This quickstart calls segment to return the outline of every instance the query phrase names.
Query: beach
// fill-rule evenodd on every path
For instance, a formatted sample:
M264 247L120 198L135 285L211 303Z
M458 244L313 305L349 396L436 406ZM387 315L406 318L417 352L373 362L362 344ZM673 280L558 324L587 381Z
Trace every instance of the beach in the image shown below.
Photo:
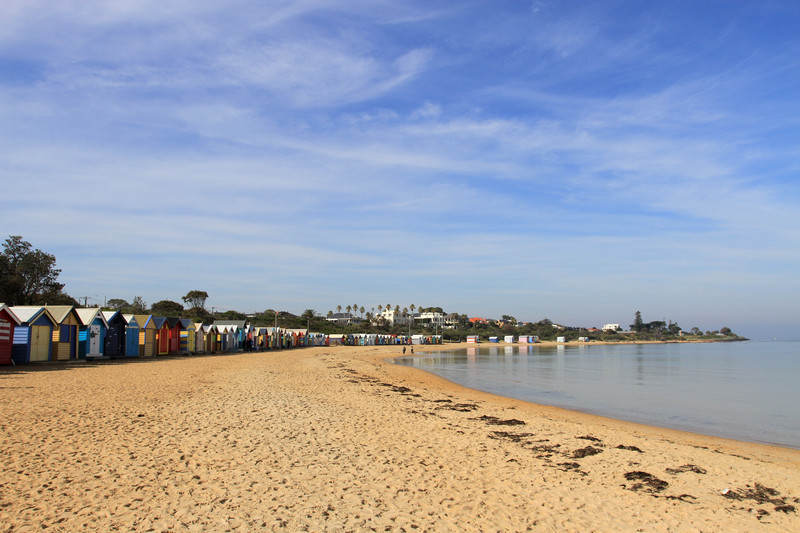
M321 347L272 352L44 365L0 369L0 531L246 531L255 530L320 531L800 531L800 450L745 443L635 424L508 399L461 387L431 374L385 362L384 358L401 355L401 346Z

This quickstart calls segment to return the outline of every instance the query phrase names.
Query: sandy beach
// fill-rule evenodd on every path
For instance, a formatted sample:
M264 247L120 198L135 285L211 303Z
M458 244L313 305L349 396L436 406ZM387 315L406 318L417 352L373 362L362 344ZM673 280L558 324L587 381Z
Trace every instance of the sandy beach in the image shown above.
M800 531L800 450L745 443L644 426L507 399L463 388L418 370L384 363L383 358L400 354L400 347L330 347L259 353L0 368L0 531L241 531L262 530L315 531Z

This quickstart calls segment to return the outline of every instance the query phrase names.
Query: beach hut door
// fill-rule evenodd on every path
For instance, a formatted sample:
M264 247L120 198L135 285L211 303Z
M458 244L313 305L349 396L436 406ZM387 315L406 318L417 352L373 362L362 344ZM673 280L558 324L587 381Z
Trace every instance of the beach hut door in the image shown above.
M100 343L101 333L99 325L90 325L89 330L89 355L100 355Z

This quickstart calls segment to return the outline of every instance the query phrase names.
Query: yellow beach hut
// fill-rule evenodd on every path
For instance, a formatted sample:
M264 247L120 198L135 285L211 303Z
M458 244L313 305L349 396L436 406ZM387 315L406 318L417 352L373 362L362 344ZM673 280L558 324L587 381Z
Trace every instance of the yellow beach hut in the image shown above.
M81 322L80 318L73 306L45 306L46 310L50 313L57 325L53 330L52 335L51 360L62 360L77 359L78 355L78 333Z
M152 315L144 314L139 314L135 315L123 315L129 323L128 317L134 317L139 325L139 356L143 356L147 357L154 356L156 352L156 329Z

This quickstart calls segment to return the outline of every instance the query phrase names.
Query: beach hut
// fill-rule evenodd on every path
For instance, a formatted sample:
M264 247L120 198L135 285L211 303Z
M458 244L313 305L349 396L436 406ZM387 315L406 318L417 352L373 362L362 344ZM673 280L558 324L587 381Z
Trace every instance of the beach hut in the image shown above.
M104 315L109 325L107 332L107 347L114 344L114 354L109 354L107 350L106 355L113 357L123 356L126 357L139 357L139 349L140 327L135 315L124 315L120 312L108 311L103 311ZM108 341L112 331L112 326L115 330L114 334L119 339Z
M98 308L84 308L75 310L79 318L80 322L78 330L78 358L93 357L100 357L104 355L105 339L107 334L108 324L100 309Z
M106 322L107 327L105 332L104 347L103 352L105 356L114 358L123 356L125 350L126 334L126 322L121 312L108 310L109 311L100 311ZM138 356L138 327L136 343Z
M492 343L498 343L499 341L499 337L495 336L490 336L489 338L489 342Z
M180 319L180 326L179 349L181 353L190 354L196 352L196 330L193 322L189 319Z
M504 336L504 342L507 343L514 343L514 336L512 335L506 335L508 336Z
M180 347L181 319L176 317L167 317L167 323L169 327L169 354L175 354L182 353Z
M156 346L155 355L167 355L170 351L170 333L171 329L168 321L166 317L152 317L156 332Z
M15 326L12 350L12 358L15 363L22 364L33 362L41 362L50 360L52 333L56 325L52 316L43 306L13 306L9 308L20 324Z
M157 340L157 331L153 316L145 314L137 314L135 315L123 315L126 320L130 325L130 317L133 317L138 324L139 328L139 339L138 341L139 347L138 351L140 356L150 357L156 355Z
M206 353L206 339L204 329L204 325L200 322L194 323L195 335L195 353Z
M12 353L14 333L15 327L20 325L20 321L17 318L5 304L0 303L0 365L8 365L13 363Z
M52 334L51 357L52 360L62 360L77 359L78 355L78 333L81 322L76 310L73 306L47 306L46 304L45 308L52 316L57 326L53 330Z
M566 341L565 337L564 336L560 336L555 340L559 343L565 343Z
M472 335L466 337L466 342L470 344L474 344L479 342L479 336Z

